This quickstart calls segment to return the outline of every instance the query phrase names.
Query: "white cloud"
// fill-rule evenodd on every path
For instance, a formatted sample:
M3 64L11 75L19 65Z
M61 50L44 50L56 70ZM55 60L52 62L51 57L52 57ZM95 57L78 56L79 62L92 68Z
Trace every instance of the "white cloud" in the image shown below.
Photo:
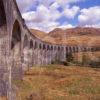
M56 3L54 3L48 8L45 6L44 5L40 5L38 6L36 11L32 11L24 13L22 14L24 15L22 15L24 19L25 19L27 24L30 28L34 28L39 29L43 31L48 31L46 32L53 30L53 29L58 27L63 28L69 28L73 27L72 25L67 23L65 25L65 23L62 25L60 25L60 22L55 21L60 18L60 17L64 15L64 16L68 17L66 18L73 18L77 13L79 9L79 8L75 6L71 8L67 8L67 14L65 15L65 12L62 12L62 13L57 10L57 8L60 6Z
M65 17L69 18L70 19L75 17L78 13L80 9L78 6L74 6L71 8L66 8L63 13L64 13Z
M55 2L55 0L36 0L40 3L38 4L43 4L44 6L49 7L51 3Z
M31 12L23 13L22 17L27 21L31 21L35 19L36 18L35 13L34 11L29 11Z
M81 14L78 16L79 24L83 26L99 26L100 24L100 6L94 6L96 7L91 7L87 9L83 9L81 10Z
M76 16L80 9L78 6L74 6L70 7L70 4L73 3L84 1L85 0L17 0L17 2L18 4L23 17L25 19L26 23L27 24L29 28L34 28L39 29L44 31L48 31L46 32L53 30L53 29L58 27L61 28L68 28L75 27L70 24L68 23L67 22L61 25L59 21L56 21L63 16L65 16L67 18L72 19ZM34 11L30 10L30 8L34 7L32 6L36 6L36 10ZM63 10L61 13L58 9L60 6Z
M31 6L36 4L38 1L38 3L43 5L47 7L49 7L51 3L56 3L62 6L64 5L65 7L66 5L67 4L79 2L86 1L84 0L16 0L18 4L19 8L21 11L21 12L25 12L30 9Z
M62 25L59 24L59 22L47 22L37 23L33 23L31 22L26 24L31 28L36 29L38 29L45 32L49 32L56 28L60 28L64 29L76 27L70 24L66 23L65 23Z
M40 5L38 6L36 11L32 11L24 13L22 14L24 15L22 15L25 20L28 21L32 21L34 24L34 22L38 22L39 24L39 22L48 21L54 21L58 19L61 15L61 14L57 9L53 9L53 7L48 8L50 9L46 8L44 5Z
M27 24L30 28L34 28L39 29L45 31L49 31L58 26L59 24L60 23L55 21L61 16L61 13L56 9L54 8L57 8L57 5L53 4L55 5L52 5L48 8L43 5L40 5L38 6L36 11L32 11L24 13L22 14L24 15L22 15L24 19L25 19Z
M76 27L70 24L64 24L66 25L62 25L57 28L60 28L65 29L72 28Z
M66 6L66 4L70 4L80 2L86 1L84 0L55 0L57 3L63 6Z
M26 12L28 9L29 11L29 9L33 4L36 0L16 0L18 4L18 6L21 12Z
M31 23L27 23L27 24L30 28L37 29L42 30L40 31L48 32L54 29L55 27L56 29L59 25L59 23L57 22L47 22L35 23L29 22Z
M85 27L91 27L100 28L100 23L96 24L88 25L85 25Z

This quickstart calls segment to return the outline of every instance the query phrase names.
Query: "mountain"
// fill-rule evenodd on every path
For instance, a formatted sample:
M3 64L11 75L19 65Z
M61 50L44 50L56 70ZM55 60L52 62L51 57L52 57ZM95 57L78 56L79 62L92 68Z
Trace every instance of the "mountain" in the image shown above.
M77 28L73 28L62 30L64 29L57 28L52 31L48 33L43 32L36 30L33 29L31 32L36 36L44 41L51 43L58 44L74 45L78 45L76 44L83 45L97 45L99 44L100 46L100 28L89 28L75 27Z
M69 37L70 36L83 36L81 35L92 36L90 35L95 36L100 35L100 29L98 28L89 28L75 27L77 28L73 28L62 30L64 29L57 28L52 31L48 33L48 35L55 38L59 38L63 36Z
M38 38L40 38L41 39L47 35L45 32L38 30L34 29L30 29L30 32Z

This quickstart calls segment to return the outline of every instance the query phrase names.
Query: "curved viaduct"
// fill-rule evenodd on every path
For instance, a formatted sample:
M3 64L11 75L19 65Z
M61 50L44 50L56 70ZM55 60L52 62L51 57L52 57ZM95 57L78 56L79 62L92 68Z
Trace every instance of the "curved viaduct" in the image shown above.
M4 78L5 80L5 75L3 74L8 72L6 71L9 70L9 66L12 66L12 73L14 78L14 76L16 77L17 75L17 78L21 76L22 70L23 68L24 70L26 69L34 65L34 64L37 65L51 64L53 62L57 60L62 61L66 61L66 55L69 53L73 53L85 51L91 51L91 47L84 47L80 45L73 46L61 45L57 44L53 44L46 42L45 42L38 38L33 35L29 30L26 25L24 20L22 19L21 14L17 6L16 1L17 0L0 0L0 90L0 95L6 95L5 88L1 89L5 83L6 82L2 79ZM4 82L4 84L1 83L2 82Z
M66 60L66 54L70 52L73 53L77 52L82 51L82 49L90 50L91 49L87 47L83 48L82 47L77 45L78 46L70 46L55 44L48 43L41 40L35 37L29 30L26 25L24 20L22 19L21 14L17 6L16 1L17 0L0 0L0 30L1 32L0 37L2 37L1 40L6 42L5 45L7 49L6 50L8 54L8 55L12 57L15 65L19 65L20 62L24 67L28 66L32 66L34 64L51 64L51 62L57 59L57 60L64 61Z

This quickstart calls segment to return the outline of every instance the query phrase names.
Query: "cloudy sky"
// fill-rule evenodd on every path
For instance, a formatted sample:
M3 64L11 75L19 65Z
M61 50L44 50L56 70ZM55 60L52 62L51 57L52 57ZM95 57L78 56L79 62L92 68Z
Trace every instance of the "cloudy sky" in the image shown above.
M100 27L100 0L17 0L18 6L21 12L22 16L25 20L28 27L31 28L37 29L48 32L49 31L53 30L55 28L70 28L78 26L91 27Z

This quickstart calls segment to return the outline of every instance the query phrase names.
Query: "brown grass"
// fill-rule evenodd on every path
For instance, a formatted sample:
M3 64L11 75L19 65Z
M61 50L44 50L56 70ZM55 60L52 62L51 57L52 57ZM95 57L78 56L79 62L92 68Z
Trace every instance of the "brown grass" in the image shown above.
M0 97L0 100L7 100L7 98L5 97Z
M100 69L98 69L94 68L94 69L86 67L67 67L60 65L50 65L48 66L34 67L29 71L27 71L23 80L24 81L17 81L13 82L19 87L19 93L21 97L21 100L100 100Z

